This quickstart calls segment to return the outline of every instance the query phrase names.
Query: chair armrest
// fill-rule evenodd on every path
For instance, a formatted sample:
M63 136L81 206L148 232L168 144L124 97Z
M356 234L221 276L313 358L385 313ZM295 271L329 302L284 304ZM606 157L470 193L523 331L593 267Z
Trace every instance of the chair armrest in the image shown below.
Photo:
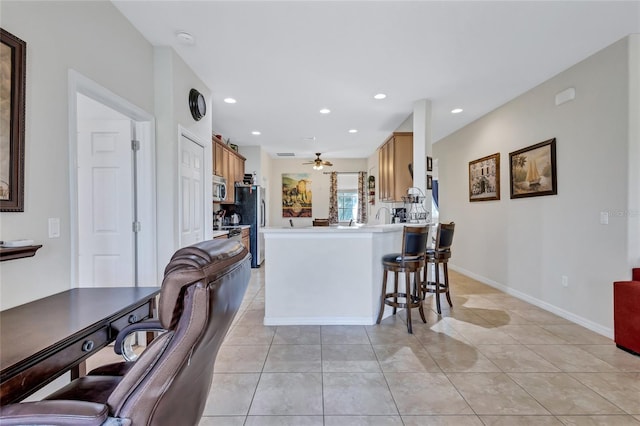
M119 331L114 344L114 352L119 355L122 355L126 360L130 361L135 360L135 356L126 349L126 340L129 335L138 332L163 332L167 331L162 326L159 320L154 319L147 320L127 325L126 327Z
M11 404L0 407L0 422L3 426L26 425L78 426L98 426L103 424L108 418L108 407L104 404L83 401L61 400L45 400L41 401Z

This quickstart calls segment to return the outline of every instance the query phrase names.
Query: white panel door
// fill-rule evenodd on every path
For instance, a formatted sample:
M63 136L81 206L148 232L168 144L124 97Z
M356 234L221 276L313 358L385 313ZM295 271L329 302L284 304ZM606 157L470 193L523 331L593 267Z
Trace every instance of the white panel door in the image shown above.
M135 285L135 237L132 226L134 219L133 188L133 175L131 141L131 122L127 120L84 120L78 123L78 251L79 287L124 286Z
M204 189L203 185L204 179L204 147L182 135L180 142L180 188L181 192L180 213L180 245L184 247L204 240Z

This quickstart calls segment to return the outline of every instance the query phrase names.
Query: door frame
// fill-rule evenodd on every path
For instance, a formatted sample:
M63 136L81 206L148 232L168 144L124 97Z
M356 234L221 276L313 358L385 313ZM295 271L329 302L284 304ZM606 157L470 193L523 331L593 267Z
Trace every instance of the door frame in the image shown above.
M180 183L180 166L182 146L182 139L183 137L202 147L203 151L203 168L204 174L202 183L203 187L202 217L203 235L204 239L210 239L212 235L212 226L207 226L206 223L212 223L212 207L211 203L212 195L211 181L207 179L207 170L212 170L211 142L209 145L198 136L181 125L178 125L178 136L177 175L178 179L177 186L178 192L177 199L182 203L182 186ZM177 230L178 234L177 238L179 247L183 247L182 234L180 231L180 224L182 224L182 206L178 204L178 225Z
M137 195L136 204L138 220L142 225L137 237L137 245L136 286L157 286L158 273L157 268L156 210L155 131L155 120L154 116L134 105L128 101L71 68L68 73L68 105L69 119L68 123L69 151L70 230L71 255L70 260L71 289L78 287L78 273L79 237L78 233L77 152L78 147L77 128L78 117L77 106L77 93L82 94L124 115L132 121L135 138L141 143L136 157L137 181Z

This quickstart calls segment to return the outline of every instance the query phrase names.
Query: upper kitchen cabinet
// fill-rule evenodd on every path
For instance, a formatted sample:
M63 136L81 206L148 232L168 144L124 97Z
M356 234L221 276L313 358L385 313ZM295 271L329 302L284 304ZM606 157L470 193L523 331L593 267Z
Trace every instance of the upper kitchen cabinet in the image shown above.
M247 159L230 148L218 138L214 137L212 139L214 143L213 150L213 174L226 178L227 186L226 198L221 203L235 203L235 194L234 187L236 182L242 182L246 160Z
M388 202L394 202L401 201L401 197L406 195L407 189L413 186L413 179L411 171L411 165L413 161L413 132L394 132L384 143L378 150L379 168L379 197L381 201Z

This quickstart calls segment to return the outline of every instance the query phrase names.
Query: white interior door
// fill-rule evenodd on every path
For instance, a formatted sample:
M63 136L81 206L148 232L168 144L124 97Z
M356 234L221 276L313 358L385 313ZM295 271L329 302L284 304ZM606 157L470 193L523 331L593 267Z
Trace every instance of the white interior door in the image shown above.
M135 285L135 236L132 225L134 221L133 178L133 167L131 143L132 124L129 119L121 120L82 120L78 122L78 246L79 287L128 286Z
M180 245L184 247L204 240L204 234L204 147L184 135L180 135L180 188L181 192L180 211Z

